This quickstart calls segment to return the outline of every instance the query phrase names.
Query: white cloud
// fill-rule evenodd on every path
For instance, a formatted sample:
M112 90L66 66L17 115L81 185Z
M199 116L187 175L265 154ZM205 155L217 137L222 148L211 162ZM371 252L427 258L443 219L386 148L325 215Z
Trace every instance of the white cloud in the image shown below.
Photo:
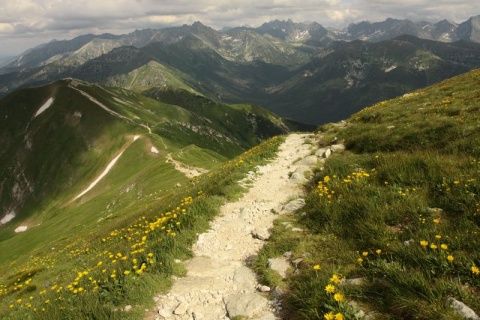
M480 14L480 1L466 0L376 0L268 0L259 2L258 0L137 0L1 0L0 13L0 55L8 50L17 51L24 50L41 41L46 42L53 38L64 39L87 33L125 33L144 28L157 28L174 25L190 24L197 20L218 30L224 26L237 26L241 25L258 26L273 19L291 19L295 21L315 21L325 26L342 27L350 23L364 20L381 21L389 17L400 19L425 20L434 22L445 18L457 22L463 22L471 16Z

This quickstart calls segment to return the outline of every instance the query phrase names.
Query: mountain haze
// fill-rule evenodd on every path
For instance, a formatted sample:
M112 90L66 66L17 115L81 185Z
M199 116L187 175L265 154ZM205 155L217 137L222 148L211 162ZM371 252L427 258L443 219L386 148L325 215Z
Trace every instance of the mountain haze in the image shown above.
M284 117L304 123L315 124L341 120L371 103L401 95L411 90L417 89L472 69L480 67L479 15L458 25L446 20L434 23L389 19L382 22L363 22L352 24L343 30L326 28L317 23L302 23L274 20L256 28L237 27L224 31L217 31L199 22L193 24L156 30L152 29L138 30L126 35L86 35L67 41L54 41L32 49L16 58L0 70L0 96L20 87L38 86L60 79L71 77L108 86L122 87L139 93L157 89L178 88L225 103L251 102L262 106Z

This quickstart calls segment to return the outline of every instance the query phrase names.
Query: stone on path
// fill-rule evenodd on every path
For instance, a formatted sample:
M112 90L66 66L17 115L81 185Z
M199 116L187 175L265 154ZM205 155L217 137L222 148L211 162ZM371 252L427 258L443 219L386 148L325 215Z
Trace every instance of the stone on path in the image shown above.
M311 170L310 168L318 163L319 159L318 156L314 155L310 155L312 156L308 156L299 161L297 164L305 166L307 166L308 169L306 170Z
M339 153L344 151L347 148L342 144L335 144L331 146L330 145L330 150L335 153Z
M233 280L234 286L236 286L238 291L251 292L255 289L256 285L256 280L255 275L252 270L247 267L244 266L239 268L234 271Z
M305 205L305 200L301 198L295 200L293 200L289 202L283 206L283 210L287 211L288 212L293 212L301 208Z
M171 318L172 315L170 311L165 309L160 309L159 311L158 309L158 313L162 318L166 319Z
M257 239L264 241L268 240L270 236L268 229L263 228L265 229L256 229L251 232L252 236Z
M188 306L186 303L181 302L175 309L173 313L176 315L182 315L186 313Z
M329 158L330 157L332 153L331 148L330 150L329 148L325 150L321 156L326 159L327 158Z
M276 320L275 316L272 314L269 314L259 317L252 319L255 320Z
M225 303L228 316L231 318L238 316L252 317L256 315L263 309L268 305L268 300L262 296L258 294L254 293L249 293L245 294L236 294L228 296L225 300Z
M270 292L271 290L271 288L267 286L263 285L259 286L258 285L258 290L261 292Z
M307 182L308 181L304 174L299 172L293 172L289 178L290 181L296 184L302 184Z
M278 257L280 258L272 258L268 259L268 266L273 270L279 273L279 275L283 278L285 278L288 270L290 268L290 264L287 259L283 257Z

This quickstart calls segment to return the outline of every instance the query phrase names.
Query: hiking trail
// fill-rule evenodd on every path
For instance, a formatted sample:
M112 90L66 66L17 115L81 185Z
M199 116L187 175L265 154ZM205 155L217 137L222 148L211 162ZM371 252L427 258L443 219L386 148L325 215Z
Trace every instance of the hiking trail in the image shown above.
M309 134L290 134L280 147L275 159L265 165L258 167L256 172L250 172L246 180L254 181L251 186L238 201L224 204L219 215L210 223L210 230L198 236L197 242L193 246L194 258L183 262L187 270L187 276L174 279L174 284L168 293L155 296L156 308L146 315L145 320L179 319L208 320L229 319L240 316L246 319L267 320L280 319L280 303L277 299L270 300L266 298L270 289L258 284L255 274L247 265L248 259L256 255L265 242L257 235L266 234L267 239L274 220L280 215L295 210L303 199L298 199L302 194L301 183L306 182L303 172L310 170L320 157L311 154L313 146L304 143Z

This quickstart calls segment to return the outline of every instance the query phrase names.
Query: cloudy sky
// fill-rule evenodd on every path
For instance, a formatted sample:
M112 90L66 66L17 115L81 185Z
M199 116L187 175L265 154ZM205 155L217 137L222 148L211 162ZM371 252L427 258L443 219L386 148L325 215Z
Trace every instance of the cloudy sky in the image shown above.
M480 1L476 0L303 0L270 0L262 1L254 0L127 0L0 0L0 57L8 55L16 55L27 49L54 39L60 40L72 38L79 35L90 33L98 34L107 32L117 34L127 33L136 29L151 28L158 28L188 24L199 21L218 30L225 26L257 26L274 19L291 19L297 22L315 21L326 27L346 27L349 23L367 20L373 22L382 21L389 17L400 19L423 20L434 22L444 19L460 23L472 16L480 15Z

